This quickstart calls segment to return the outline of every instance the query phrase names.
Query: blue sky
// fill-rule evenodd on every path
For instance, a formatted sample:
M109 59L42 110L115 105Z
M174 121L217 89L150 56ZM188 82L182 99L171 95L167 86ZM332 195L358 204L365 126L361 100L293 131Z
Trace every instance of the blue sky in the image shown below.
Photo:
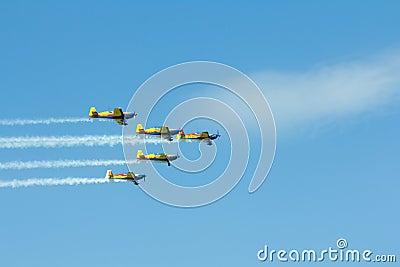
M90 106L95 105L99 110L119 106L126 107L136 88L154 73L174 64L196 60L209 60L228 64L244 72L258 82L269 100L276 119L278 138L275 162L266 181L256 193L248 194L247 190L251 177L252 164L237 187L223 199L205 207L190 209L176 208L161 204L130 184L115 184L1 189L0 264L6 266L124 266L129 265L152 266L222 266L253 266L271 264L258 262L256 252L266 244L276 249L322 249L334 245L338 237L346 237L350 247L400 255L398 242L399 164L399 79L399 4L395 1L337 1L330 3L315 1L298 1L239 3L206 1L200 4L155 2L135 5L129 1L96 1L55 3L50 1L0 3L0 86L2 94L2 116L7 119L19 118L38 119L87 116ZM123 159L122 147L105 147L47 149L0 149L0 162L39 160L79 159ZM0 126L1 137L122 134L117 124L99 122L25 126ZM21 179L36 177L103 177L106 167L18 170L1 170L0 180ZM223 159L214 166L216 170L223 168ZM222 138L217 145L224 146L228 138ZM218 125L210 124L211 130L218 130ZM112 169L126 171L122 165ZM326 261L325 265L340 265Z

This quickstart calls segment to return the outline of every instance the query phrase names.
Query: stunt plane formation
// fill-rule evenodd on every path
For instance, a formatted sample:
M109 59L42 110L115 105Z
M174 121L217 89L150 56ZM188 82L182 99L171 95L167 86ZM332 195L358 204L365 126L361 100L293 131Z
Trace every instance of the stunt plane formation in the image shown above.
M188 140L193 141L205 142L209 145L212 145L212 141L220 137L219 131L215 134L210 134L205 131L200 133L196 132L185 134L184 129L175 129L164 126L153 127L145 129L141 124L137 124L136 131L136 135L160 136L162 138L169 141L173 141L173 136L176 136L177 140L182 141ZM136 112L123 112L121 108L116 108L112 111L97 112L96 107L91 107L89 113L89 118L110 119L114 120L121 125L127 125L127 120L137 116ZM162 153L153 154L155 153L145 155L142 150L138 150L136 158L139 161L149 161L162 163L166 163L170 166L170 162L179 158L179 154L175 155ZM116 174L113 174L112 170L107 170L105 177L113 181L127 181L132 182L136 185L139 185L139 181L143 179L144 182L146 175L144 174L136 174L132 172Z

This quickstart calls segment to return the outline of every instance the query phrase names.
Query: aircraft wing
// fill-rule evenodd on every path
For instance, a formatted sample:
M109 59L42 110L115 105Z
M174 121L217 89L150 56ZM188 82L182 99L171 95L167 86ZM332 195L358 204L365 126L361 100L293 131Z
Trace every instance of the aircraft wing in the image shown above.
M116 117L123 117L124 113L123 115L123 112L121 108L114 108L113 116Z
M115 119L116 122L120 125L126 125L125 121L122 119Z
M160 130L161 137L164 139L169 140L167 141L172 141L172 137L169 129L167 126L162 126Z
M209 136L210 136L208 132L202 132L199 137L200 138L202 139L209 138Z
M138 180L141 180L139 179L141 178L137 179L137 178L135 174L131 172L129 172L128 171L127 176L126 178L133 182L135 185L139 185Z
M168 133L161 133L161 137L166 140L171 141L173 140L171 135L168 131Z
M157 158L160 160L164 160L167 159L167 155L165 154L160 154L160 156L159 154Z

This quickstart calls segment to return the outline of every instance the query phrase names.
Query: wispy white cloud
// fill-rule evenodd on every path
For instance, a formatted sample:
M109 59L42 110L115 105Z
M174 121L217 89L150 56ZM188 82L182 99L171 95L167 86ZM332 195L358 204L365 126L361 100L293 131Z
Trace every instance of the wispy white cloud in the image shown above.
M258 72L251 76L261 88L269 101L278 128L296 127L302 124L312 123L343 118L347 116L352 116L374 110L385 105L399 100L400 86L400 52L392 51L362 60L340 63L327 66L319 66L309 71L293 73L266 71Z

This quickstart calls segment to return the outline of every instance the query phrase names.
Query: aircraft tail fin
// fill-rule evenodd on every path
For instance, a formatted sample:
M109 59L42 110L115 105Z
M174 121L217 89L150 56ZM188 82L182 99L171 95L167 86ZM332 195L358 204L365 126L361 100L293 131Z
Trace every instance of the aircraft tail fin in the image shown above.
M142 124L137 124L136 130L136 134L139 134L144 132L144 130Z
M90 108L89 117L96 116L98 115L98 112L97 112L95 107L92 107Z
M138 150L137 153L137 159L145 158L144 157L144 155L142 150Z
M107 170L105 178L113 178L114 176L112 170Z

